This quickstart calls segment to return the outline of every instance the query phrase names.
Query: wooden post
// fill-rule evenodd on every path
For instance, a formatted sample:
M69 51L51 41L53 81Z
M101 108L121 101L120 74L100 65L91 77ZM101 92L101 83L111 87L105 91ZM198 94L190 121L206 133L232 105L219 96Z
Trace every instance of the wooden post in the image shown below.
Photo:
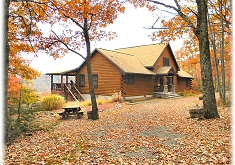
M66 85L68 88L68 75L66 75ZM66 98L67 98L67 96L66 92L67 88L66 89L64 85L64 90Z
M62 92L64 88L63 83L63 75L61 75L61 90Z
M53 90L53 75L49 75L51 76L51 93Z
M175 93L175 89L174 78L176 76L172 76L172 91L171 92Z
M168 93L168 89L167 80L167 76L164 76L163 79L164 83L162 84L164 84L164 88L163 92L166 93Z
M68 75L66 75L66 86L68 83Z

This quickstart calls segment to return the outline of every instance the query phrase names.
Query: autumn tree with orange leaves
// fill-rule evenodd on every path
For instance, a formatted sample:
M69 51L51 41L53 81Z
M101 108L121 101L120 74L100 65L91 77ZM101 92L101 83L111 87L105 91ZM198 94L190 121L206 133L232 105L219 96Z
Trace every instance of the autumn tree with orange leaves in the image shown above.
M5 120L4 118L5 130L5 140L7 140L9 128L11 120L11 116L9 116L9 111L12 107L11 106L18 102L18 110L20 110L22 99L19 99L19 95L23 90L27 90L22 81L25 79L28 80L33 79L39 76L40 74L38 71L30 67L30 61L23 57L32 54L37 57L37 53L41 48L42 33L37 26L37 22L47 19L46 13L48 8L48 2L44 1L37 1L39 2L28 0L5 0L4 3L4 54L4 73L5 77L4 82L4 102L5 102L4 106Z
M170 19L166 20L162 20L162 27L158 28L158 33L154 35L163 39L174 40L182 37L190 32L194 33L194 39L198 41L199 45L200 59L200 63L202 78L203 105L204 111L205 111L204 116L206 119L215 118L219 118L219 116L216 104L215 94L215 90L213 82L212 71L212 67L210 55L209 39L208 26L208 0L198 0L194 1L190 0L182 1L175 0L171 3L167 2L164 2L156 0L130 0L130 2L137 6L146 4L147 3L153 6L156 10L165 11L173 15Z
M218 40L220 41L221 49L221 63L222 69L223 84L225 84L225 73L223 73L225 71L224 62L224 48L225 44L224 40L225 34L230 37L231 31L231 7L231 1L218 0L218 1L207 0L187 1L184 3L181 1L174 0L174 4L175 6L153 0L148 1L157 6L161 6L166 8L175 13L172 19L162 21L162 26L157 33L154 34L155 36L162 37L162 39L171 39L182 38L185 36L189 36L189 42L196 43L190 45L196 45L199 49L195 53L199 54L201 71L202 82L203 102L205 113L204 118L215 118L219 117L216 105L214 85L212 74L213 74L213 68L210 48L209 41L212 41L211 36L215 34L215 29L220 34ZM190 58L191 53L186 55L186 58L190 59L192 63L197 62L196 58ZM213 28L214 30L210 30L208 25L213 24ZM225 86L223 92L223 99L225 99ZM218 44L215 48L219 48ZM218 61L215 57L215 61L218 62ZM220 72L217 72L218 77Z
M87 65L88 78L92 105L92 119L94 120L99 119L98 110L93 82L92 77L91 54L91 42L101 40L102 38L111 39L116 36L114 32L108 32L104 29L108 24L112 24L117 17L119 13L123 13L125 9L122 2L115 0L109 1L111 0L95 0L91 1L85 0L81 0L74 1L66 0L62 1L58 0L54 0L50 7L52 9L50 14L53 15L52 21L49 22L52 26L59 22L63 27L63 32L58 35L56 31L52 30L50 35L45 43L45 50L51 53L54 57L59 57L70 51L78 55L84 59ZM80 53L80 48L85 46L86 50L86 54L85 56Z
M227 1L223 0L216 0L218 1L208 0L208 31L210 43L210 55L212 66L212 74L214 78L214 83L218 92L219 90L220 98L225 104L226 100L225 94L226 90L226 85L229 89L229 80L231 76L225 72L231 69L231 42L228 40L231 39L231 24L232 26L231 17L231 0ZM184 42L182 48L176 52L177 59L181 65L181 67L193 75L197 84L201 84L201 77L200 60L199 41L197 37L191 28L187 23L177 12L175 16L174 14L171 19L161 19L162 27L157 27L155 32L152 33L152 39L161 39L161 41L166 42L179 38L184 39ZM184 14L188 17L190 21L196 24L197 6L193 1L189 1L185 4L180 4L180 8Z
M117 0L109 1L64 1L56 0L52 1L48 0L6 0L4 3L4 22L4 44L5 50L4 54L5 64L5 92L5 104L4 108L5 118L5 139L7 141L10 118L8 108L8 97L17 98L15 95L21 93L22 82L20 83L13 83L25 79L31 79L36 78L40 73L30 67L30 62L22 57L29 53L34 54L35 57L39 51L45 51L55 58L59 58L65 55L69 51L75 53L83 58L87 64L90 89L92 104L92 119L99 119L98 111L92 77L91 62L90 64L91 54L90 45L92 41L100 41L102 38L111 39L117 35L113 32L107 32L103 29L109 24L112 24L117 17L118 13L123 13L125 9L122 3ZM62 34L58 34L54 31L51 31L51 35L47 38L43 37L42 33L38 27L38 22L50 24L52 26L56 24L63 24L64 30ZM81 47L86 47L86 57L79 53ZM10 81L7 80L11 77Z

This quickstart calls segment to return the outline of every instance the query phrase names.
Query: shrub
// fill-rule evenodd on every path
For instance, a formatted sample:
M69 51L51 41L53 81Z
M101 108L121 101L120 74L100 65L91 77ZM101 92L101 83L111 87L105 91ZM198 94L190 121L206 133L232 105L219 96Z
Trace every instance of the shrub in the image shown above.
M64 104L65 106L65 101L64 97L57 95L52 94L52 95L42 97L41 102L41 108L43 108L45 110L54 110L63 108Z
M185 97L190 96L194 96L202 93L199 91L194 90L190 90L186 91L186 90L183 92L177 92L178 95L183 96L187 96Z
M122 102L123 101L123 97L121 93L122 92L117 92L113 94L112 97L112 102Z
M15 116L12 116L8 118L8 125L6 129L7 133L8 134L5 134L6 141L7 143L10 142L10 143L12 142L22 135L26 135L26 133L29 133L34 132L40 129L38 124L34 122L36 118L36 114L32 112L32 111L28 109L23 109L19 119Z
M84 106L88 106L92 105L92 104L91 100L88 100L81 102L81 105Z
M97 100L97 104L100 105L110 103L112 102L112 97L111 99L109 98L98 98Z

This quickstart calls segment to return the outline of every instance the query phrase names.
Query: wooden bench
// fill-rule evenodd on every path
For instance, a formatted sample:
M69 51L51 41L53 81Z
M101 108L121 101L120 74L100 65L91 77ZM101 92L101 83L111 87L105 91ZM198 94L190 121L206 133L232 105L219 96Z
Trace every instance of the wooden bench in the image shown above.
M84 113L85 112L82 112L80 107L64 107L63 110L64 108L64 112L58 113L61 117L62 115L62 119L66 119L70 116L77 116L78 119L82 119L81 118Z

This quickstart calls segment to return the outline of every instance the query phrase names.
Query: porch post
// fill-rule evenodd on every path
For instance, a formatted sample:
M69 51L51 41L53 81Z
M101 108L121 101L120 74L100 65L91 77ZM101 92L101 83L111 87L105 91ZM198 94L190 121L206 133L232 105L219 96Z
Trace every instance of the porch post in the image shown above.
M68 83L68 75L66 75L66 86Z
M62 92L64 87L63 84L63 75L61 75L61 90Z
M51 76L51 93L53 90L53 75L49 75Z
M168 93L168 89L167 80L167 76L162 77L164 78L164 88L163 92L166 93Z
M172 76L172 92L175 93L175 89L174 78L176 76Z

